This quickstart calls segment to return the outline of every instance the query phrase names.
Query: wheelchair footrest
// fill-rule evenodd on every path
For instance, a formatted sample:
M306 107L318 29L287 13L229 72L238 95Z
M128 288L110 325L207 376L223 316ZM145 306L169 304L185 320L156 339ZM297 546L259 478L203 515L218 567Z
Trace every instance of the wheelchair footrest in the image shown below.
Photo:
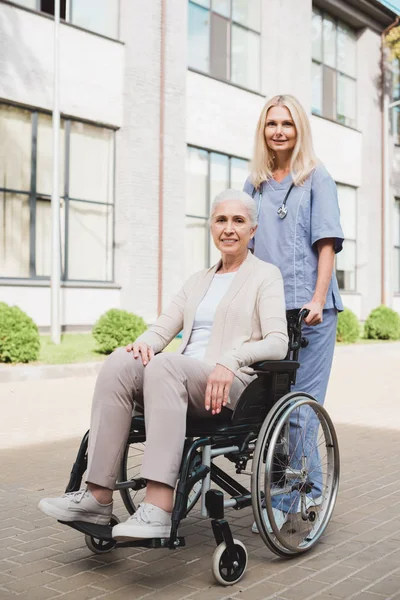
M72 528L77 530L85 535L88 535L97 539L105 540L109 541L113 540L112 535L112 525L106 525L94 524L86 522L75 521L71 522L59 521L59 522Z
M105 541L113 541L111 525L101 525L77 521L71 522L59 521L59 522L93 538ZM169 547L169 538L150 538L148 539L134 539L122 542L115 542L115 547L133 547L158 548ZM172 547L185 547L185 537L177 537L176 542Z

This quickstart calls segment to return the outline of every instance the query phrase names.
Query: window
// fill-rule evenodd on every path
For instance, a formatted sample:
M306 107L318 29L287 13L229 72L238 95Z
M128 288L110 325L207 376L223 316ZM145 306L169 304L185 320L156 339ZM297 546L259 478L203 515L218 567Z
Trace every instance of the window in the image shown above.
M215 196L227 188L242 189L248 174L248 161L238 158L189 146L187 151L186 172L187 181L186 186L186 229L185 242L186 272L187 276L198 270L209 267L218 261L221 255L216 249L209 233L209 224L210 208Z
M119 0L68 0L60 0L60 18L83 28L111 38L118 38L119 32ZM13 0L17 3L25 7L42 12L47 14L54 15L55 4L54 0Z
M205 73L222 80L231 82L246 88L258 91L260 87L260 34L261 4L259 0L191 0L188 7L189 63L189 68Z
M348 26L342 22L317 9L313 9L312 24L312 110L314 114L320 115L352 127L356 127L356 33Z
M396 101L400 100L400 63L399 59L394 59L392 62L392 93L391 95L392 101ZM400 106L396 106L391 109L392 125L392 133L394 138L394 142L398 144L400 143Z
M49 278L51 269L51 204L52 182L52 121L49 115L0 104L0 277L21 278ZM68 120L62 120L60 135L60 187L62 276L64 280L113 281L114 166L114 130Z
M396 197L395 201L394 214L394 218L393 222L394 226L393 232L394 248L394 278L393 282L394 284L393 289L395 293L400 293L400 199Z
M357 212L356 203L357 196L356 189L349 186L337 184L339 204L341 215L341 223L343 228L345 240L343 244L343 250L336 256L336 272L339 288L344 291L356 291L356 248L357 244L356 223Z

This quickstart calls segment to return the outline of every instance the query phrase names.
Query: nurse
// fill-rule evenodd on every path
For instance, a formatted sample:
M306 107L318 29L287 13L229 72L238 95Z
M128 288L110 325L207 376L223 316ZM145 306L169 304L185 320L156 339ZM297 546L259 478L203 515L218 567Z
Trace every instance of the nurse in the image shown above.
M320 404L324 403L334 352L338 311L342 311L343 307L334 270L335 254L342 249L343 237L335 182L322 164L317 160L313 148L310 124L305 111L297 99L289 95L274 96L264 107L257 123L251 173L244 186L244 190L255 198L259 214L259 223L253 246L255 256L279 267L283 277L287 310L307 308L309 312L303 331L310 344L299 353L301 364L293 391L301 391L311 394ZM291 423L290 442L293 468L301 468L302 455L310 454L312 479L308 502L310 506L321 504L323 495L321 469L316 443L318 423L310 423L309 414L303 413L299 422ZM273 497L273 512L277 527L281 528L290 514L300 510L298 494ZM254 523L253 532L258 532Z

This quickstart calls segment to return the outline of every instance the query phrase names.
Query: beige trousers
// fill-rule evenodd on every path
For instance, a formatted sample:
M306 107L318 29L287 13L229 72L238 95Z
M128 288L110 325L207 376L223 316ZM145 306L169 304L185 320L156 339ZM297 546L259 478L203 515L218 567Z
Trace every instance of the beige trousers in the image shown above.
M134 403L144 406L146 433L146 441L141 473L142 478L164 483L174 488L178 478L186 432L186 416L206 418L213 418L212 414L204 408L205 395L207 380L213 369L212 366L181 354L171 353L163 353L156 355L144 368L140 357L134 360L132 352L128 352L123 348L119 348L106 359L96 382L92 406L89 440L87 481L110 489L114 489L123 453L128 439ZM231 389L229 407L233 409L247 383L235 376Z

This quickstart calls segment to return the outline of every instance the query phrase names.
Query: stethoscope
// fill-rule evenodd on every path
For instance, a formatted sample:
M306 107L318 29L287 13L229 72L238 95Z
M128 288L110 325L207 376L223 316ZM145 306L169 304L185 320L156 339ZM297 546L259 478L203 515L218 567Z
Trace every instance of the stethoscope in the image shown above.
M289 195L294 186L294 183L292 183L289 188L285 196L281 206L278 208L277 213L280 219L284 219L287 215L288 211L288 209L286 205ZM262 186L260 186L259 191L259 197L257 211L257 219L258 219L260 211L262 199ZM256 192L256 189L254 189L253 194L253 199Z

